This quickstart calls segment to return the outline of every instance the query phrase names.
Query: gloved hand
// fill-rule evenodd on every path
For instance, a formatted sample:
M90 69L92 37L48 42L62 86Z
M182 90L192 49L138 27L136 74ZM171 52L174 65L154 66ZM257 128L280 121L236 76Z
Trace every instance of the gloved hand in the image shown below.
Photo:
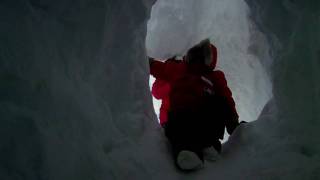
M233 121L237 123L230 124L230 125L225 128L227 128L227 132L228 132L230 136L236 128L241 124L243 124L248 123L246 121L242 121L239 123L237 119L236 121Z
M240 123L239 124L238 119L234 119L232 120L226 124L226 128L229 135L231 135L236 128L237 127L238 127Z
M176 55L175 55L170 58L166 60L175 60L176 59Z

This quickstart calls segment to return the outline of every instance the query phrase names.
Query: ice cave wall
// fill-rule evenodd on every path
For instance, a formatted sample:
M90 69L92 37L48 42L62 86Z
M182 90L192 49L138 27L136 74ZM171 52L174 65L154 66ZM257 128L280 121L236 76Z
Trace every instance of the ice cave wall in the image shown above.
M272 77L274 88L273 90L276 109L278 113L276 118L278 130L278 133L288 133L287 136L291 135L305 143L310 145L314 144L313 151L319 152L318 139L319 137L318 128L320 124L320 115L318 110L320 106L319 85L315 82L319 81L320 73L319 69L320 65L319 57L320 29L320 1L289 1L285 0L281 1L264 1L260 0L256 1L250 0L245 0L251 8L251 16L259 27L267 36L272 47L271 52L274 59L272 67Z
M320 61L319 47L320 39L320 1L292 1L286 0L280 1L246 0L251 10L251 16L262 31L266 34L271 45L271 51L273 59L273 63L271 67L272 73L274 100L265 109L265 113L262 113L257 124L262 132L268 132L270 142L269 146L274 146L270 158L277 156L280 158L272 163L273 169L281 169L280 164L287 164L288 168L287 172L277 173L279 177L286 179L319 179L320 175L319 171L320 147L319 133L320 121L320 115L318 110L320 106L319 86L318 83L320 75L319 73Z
M13 179L78 179L119 179L140 178L144 179L151 176L151 170L144 170L143 175L137 164L145 164L147 157L152 156L152 152L147 155L143 155L143 148L146 141L141 142L146 132L151 131L156 127L155 117L153 111L148 86L148 64L145 56L144 43L146 31L146 23L153 1L131 1L79 0L37 1L39 0L21 1L2 0L0 4L0 133L0 179L6 180Z

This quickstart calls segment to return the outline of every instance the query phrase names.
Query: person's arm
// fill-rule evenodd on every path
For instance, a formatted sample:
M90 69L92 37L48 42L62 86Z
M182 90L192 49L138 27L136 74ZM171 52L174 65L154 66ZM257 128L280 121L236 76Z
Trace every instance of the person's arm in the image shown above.
M152 95L157 99L162 99L168 96L169 96L170 88L170 87L169 83L165 81L160 79L156 79L152 86Z
M180 66L180 64L176 62L172 61L171 60L170 62L171 58L163 62L149 58L150 70L150 74L154 76L157 79L161 79L169 82L170 81L172 76L176 73L175 69L179 67L177 66Z
M160 78L162 79L166 79L165 68L166 70L166 64L163 62L156 60L152 58L149 58L150 74L156 78L156 79Z
M218 95L223 96L226 101L227 104L230 109L230 118L226 119L226 126L228 134L232 134L232 133L234 130L239 124L239 118L238 114L236 110L235 103L232 96L232 93L227 84L227 82L224 73L221 71L214 71L213 74L214 72L215 81L214 81L216 93Z

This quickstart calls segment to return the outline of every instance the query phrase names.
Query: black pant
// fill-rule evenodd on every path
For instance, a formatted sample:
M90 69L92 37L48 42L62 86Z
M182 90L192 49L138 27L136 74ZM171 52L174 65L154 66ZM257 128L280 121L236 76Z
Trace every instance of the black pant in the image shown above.
M182 150L187 150L195 152L199 157L203 160L202 152L204 148L212 146L218 151L221 152L221 144L219 140L223 138L225 125L225 118L227 118L227 112L225 103L222 99L214 97L209 97L206 102L201 106L192 109L188 108L170 111L168 115L168 120L164 127L165 130L165 134L172 146L173 154L176 160L178 153Z

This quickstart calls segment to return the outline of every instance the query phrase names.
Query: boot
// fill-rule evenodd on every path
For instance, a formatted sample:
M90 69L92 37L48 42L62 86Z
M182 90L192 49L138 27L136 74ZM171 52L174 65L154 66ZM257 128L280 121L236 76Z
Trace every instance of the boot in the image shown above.
M183 150L178 154L177 159L177 163L178 167L182 169L183 170L194 170L199 169L203 167L203 162L196 153L187 150Z
M208 147L203 150L203 155L205 160L212 161L218 161L216 160L220 159L220 155L218 151L212 146Z

